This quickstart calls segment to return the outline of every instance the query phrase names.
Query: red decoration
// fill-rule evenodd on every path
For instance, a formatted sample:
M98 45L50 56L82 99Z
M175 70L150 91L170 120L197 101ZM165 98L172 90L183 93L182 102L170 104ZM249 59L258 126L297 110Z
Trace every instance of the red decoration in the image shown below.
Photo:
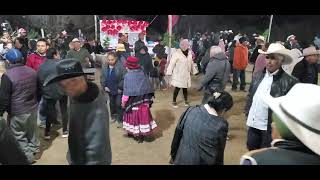
M119 32L122 28L119 24L116 29L117 29Z
M110 29L110 26L108 25L104 26L108 29Z
M145 22L143 21L138 21L138 24L141 25Z
M119 31L115 29L113 31L114 34L117 34Z
M112 30L108 30L107 33L108 35L112 35Z
M110 26L111 22L110 20L106 20L106 24L109 24Z
M111 25L111 29L114 29L115 27L115 25Z
M104 32L107 32L108 30L108 28L106 27L102 27L102 29L100 29Z

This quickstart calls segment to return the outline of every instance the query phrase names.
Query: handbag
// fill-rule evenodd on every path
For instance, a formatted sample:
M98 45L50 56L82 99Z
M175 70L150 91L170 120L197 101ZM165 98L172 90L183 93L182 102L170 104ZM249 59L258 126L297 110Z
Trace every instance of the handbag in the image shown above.
M171 162L173 162L176 156L177 151L179 147L181 139L183 135L184 123L185 125L186 118L185 118L189 112L194 108L190 107L181 115L181 116L179 120L176 128L175 131L171 146L171 154L170 152L171 158Z
M192 74L195 75L199 73L198 67L196 63L193 63L193 66L192 69L193 67Z

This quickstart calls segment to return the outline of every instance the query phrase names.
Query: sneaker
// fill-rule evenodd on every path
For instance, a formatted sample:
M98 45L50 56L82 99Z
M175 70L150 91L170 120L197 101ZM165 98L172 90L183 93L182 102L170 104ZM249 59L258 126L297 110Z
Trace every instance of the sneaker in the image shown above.
M46 126L45 122L40 122L39 127L41 128L45 128Z
M62 138L67 138L68 136L68 131L64 131L62 135Z
M173 108L178 108L178 107L176 102L173 102L172 104Z
M44 138L46 140L50 140L51 136L50 138L50 135L45 135Z
M117 122L117 126L115 127L119 128L122 128L122 123Z
M185 102L184 106L187 107L189 107L191 105L187 102Z

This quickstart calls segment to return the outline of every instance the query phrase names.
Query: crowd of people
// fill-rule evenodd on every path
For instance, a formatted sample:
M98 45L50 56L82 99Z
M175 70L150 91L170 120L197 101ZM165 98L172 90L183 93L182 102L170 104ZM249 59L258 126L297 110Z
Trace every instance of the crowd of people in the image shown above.
M68 42L65 30L54 39L50 38L34 40L28 40L26 32L23 28L13 40L8 33L4 32L1 38L1 48L2 60L6 65L6 70L1 77L0 94L0 164L35 164L40 152L40 141L37 132L37 119L40 127L44 127L44 140L50 140L52 127L61 124L58 120L58 112L61 112L62 129L62 138L68 138L68 149L67 160L71 165L96 164L111 164L112 157L109 133L109 121L117 123L117 128L123 128L129 137L142 144L146 139L153 139L153 135L158 126L151 112L157 90L166 90L169 86L173 87L172 108L178 108L177 97L182 88L185 110L179 119L171 145L171 163L177 165L223 165L225 144L228 139L228 123L224 115L234 104L232 96L225 88L230 82L232 91L237 91L240 78L240 91L247 92L247 102L244 110L247 128L247 148L249 152L242 156L240 163L244 165L277 164L320 164L320 146L316 139L320 137L320 127L317 121L319 104L318 63L320 55L317 38L313 44L301 47L294 35L290 35L285 44L279 41L271 43L266 42L265 37L257 34L250 36L240 33L234 35L232 30L200 34L198 32L192 40L181 38L179 45L174 52L168 55L162 40L152 50L156 56L152 59L145 42L145 34L139 33L139 39L131 50L127 34L120 34L118 44L115 50L106 52L98 42L93 41L83 42L77 37ZM191 86L192 74L204 76L196 90L204 95L201 104L191 107L188 97L188 90ZM90 78L95 72L88 70L98 68L92 53L97 54L105 53L105 59L101 64L101 72L100 83L95 83ZM245 75L249 63L253 63L252 80L248 89ZM5 112L9 113L6 122L2 117ZM303 104L310 101L310 105Z

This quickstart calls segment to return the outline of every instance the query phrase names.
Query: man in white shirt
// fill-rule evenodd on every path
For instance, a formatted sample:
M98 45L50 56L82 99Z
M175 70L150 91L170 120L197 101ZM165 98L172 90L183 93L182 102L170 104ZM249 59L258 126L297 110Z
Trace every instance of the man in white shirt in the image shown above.
M248 97L246 108L247 119L248 133L247 146L248 150L253 150L262 148L266 147L270 147L272 139L271 136L271 119L269 110L267 106L262 99L264 95L269 94L274 97L279 97L285 95L298 80L290 76L282 69L281 64L287 64L293 61L290 55L290 51L280 44L276 43L272 43L268 48L267 52L259 51L259 53L266 54L266 69L252 81L249 92Z

